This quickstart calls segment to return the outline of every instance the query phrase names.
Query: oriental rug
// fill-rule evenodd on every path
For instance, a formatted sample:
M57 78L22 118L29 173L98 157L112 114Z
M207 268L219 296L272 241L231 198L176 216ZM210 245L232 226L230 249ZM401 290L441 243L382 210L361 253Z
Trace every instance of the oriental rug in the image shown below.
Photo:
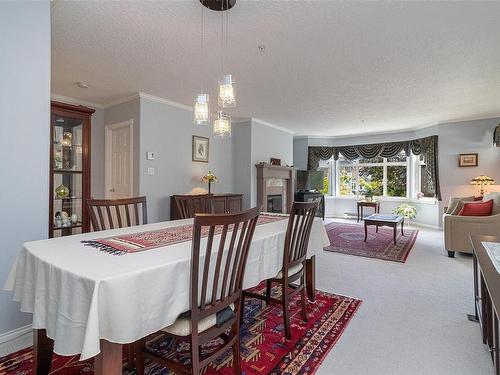
M364 242L365 233L363 224L351 224L345 223L333 222L325 225L325 226L331 245L324 248L324 250L339 253L396 262L405 262L417 238L418 230L406 228L404 228L404 236L401 235L399 226L397 230L397 242L395 246L393 240L393 229L386 227L380 227L377 234L375 230L375 226L368 226L368 233L367 242Z
M293 375L314 374L326 356L337 342L361 303L358 299L317 291L315 302L307 302L308 323L302 322L300 315L300 299L298 294L291 300L291 340L285 340L281 306L273 304L265 308L263 302L257 299L247 298L245 304L244 323L241 328L241 336L242 370L244 375L276 375L280 374ZM184 342L179 342L170 337L156 334L149 337L147 345L151 350L184 363L189 363L189 345ZM30 375L33 359L31 347L0 359L0 374L17 375ZM50 375L68 375L93 374L92 360L78 362L78 357L62 357L54 354ZM205 375L233 375L231 349L228 352L207 366L204 371ZM173 375L173 373L159 365L146 362L146 375ZM208 353L220 344L215 340L204 348L204 352ZM264 292L264 284L254 289L259 292ZM280 292L277 287L273 291L274 296L278 296Z

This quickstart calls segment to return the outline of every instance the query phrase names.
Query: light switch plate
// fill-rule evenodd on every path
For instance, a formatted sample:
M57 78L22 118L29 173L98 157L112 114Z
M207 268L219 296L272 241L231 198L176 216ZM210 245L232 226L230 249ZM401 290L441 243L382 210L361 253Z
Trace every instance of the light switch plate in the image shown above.
M155 168L151 167L149 167L147 171L148 173L148 175L154 175L155 173Z
M147 160L154 160L155 158L155 153L153 152L147 152L146 157Z

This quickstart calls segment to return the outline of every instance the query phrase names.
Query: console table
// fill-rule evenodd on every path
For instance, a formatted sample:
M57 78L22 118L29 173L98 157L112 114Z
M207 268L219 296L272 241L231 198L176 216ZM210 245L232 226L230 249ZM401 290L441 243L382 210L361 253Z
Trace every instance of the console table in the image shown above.
M242 204L243 194L223 193L218 194L213 194L213 209L214 213L234 213L242 211ZM170 205L170 220L176 220L181 218L180 214L175 201L174 196L171 196ZM196 195L192 196L196 198Z
M481 242L500 242L500 237L470 235L473 251L474 296L475 314L468 316L469 320L476 321L480 323L482 334L483 343L487 345L493 361L495 374L500 375L500 353L499 330L500 298L500 275L496 270L492 261Z
M362 220L363 218L363 207L373 207L374 209L374 213L376 214L380 212L380 202L378 201L370 201L360 200L362 201L357 201L357 222L361 221L360 220L360 216Z

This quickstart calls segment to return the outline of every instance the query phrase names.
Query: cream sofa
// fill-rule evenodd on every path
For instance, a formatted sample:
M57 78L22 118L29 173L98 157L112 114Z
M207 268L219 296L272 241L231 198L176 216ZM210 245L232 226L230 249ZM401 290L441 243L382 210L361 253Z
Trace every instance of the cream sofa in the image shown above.
M454 257L455 252L473 253L470 241L470 235L493 235L500 236L500 192L485 194L483 201L493 199L494 201L492 216L463 216L453 215L449 213L444 213L444 228L445 248L448 252L448 257Z

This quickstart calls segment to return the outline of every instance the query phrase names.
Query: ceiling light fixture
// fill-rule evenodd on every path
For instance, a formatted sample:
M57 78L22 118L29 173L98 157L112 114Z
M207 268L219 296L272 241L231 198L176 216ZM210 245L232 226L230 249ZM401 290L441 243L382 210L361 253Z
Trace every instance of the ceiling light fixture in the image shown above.
M203 71L201 71L200 86L200 94L196 95L194 102L193 115L193 123L197 125L209 125L210 123L209 95L206 93L204 93L203 84ZM201 57L200 61L202 61L204 57L203 55L204 49L204 8L202 5L201 10L201 19L200 32L201 36L200 41L200 53Z
M223 8L221 14L221 73L222 75L219 81L218 103L221 108L232 108L236 107L235 84L232 74L225 74L225 59L227 63L228 48L229 20L229 0L222 0L223 7L225 3L225 9Z
M231 118L229 114L225 113L222 111L218 111L217 114L216 118L214 121L213 126L213 130L214 136L222 138L229 137L231 136Z

